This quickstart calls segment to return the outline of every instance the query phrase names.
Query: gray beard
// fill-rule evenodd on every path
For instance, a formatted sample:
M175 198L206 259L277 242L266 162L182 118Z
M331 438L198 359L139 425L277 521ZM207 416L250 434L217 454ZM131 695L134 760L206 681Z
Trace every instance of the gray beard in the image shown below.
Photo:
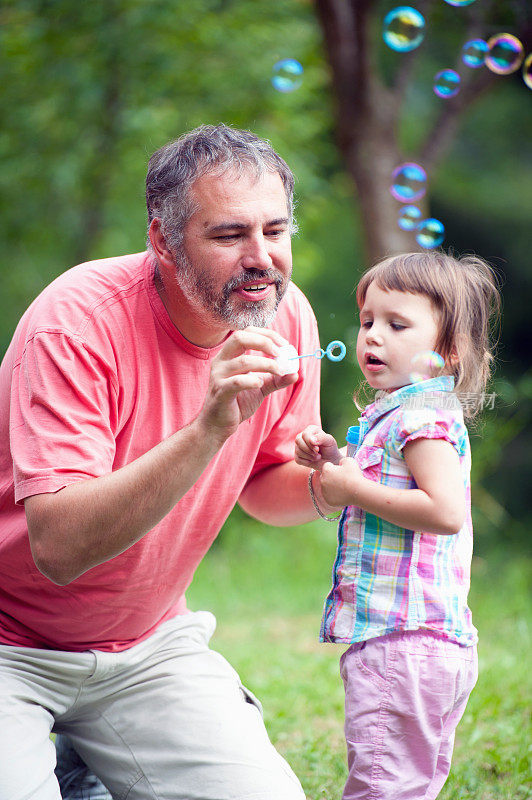
M229 280L224 286L221 293L215 286L212 277L209 273L194 269L184 254L174 256L176 267L176 281L190 305L199 312L209 312L232 330L239 330L249 326L268 327L272 324L279 304L286 290L288 282L277 270L247 270L240 275ZM271 299L250 303L248 308L233 308L234 300L233 291L246 282L257 279L274 280L276 291L275 303L271 305Z

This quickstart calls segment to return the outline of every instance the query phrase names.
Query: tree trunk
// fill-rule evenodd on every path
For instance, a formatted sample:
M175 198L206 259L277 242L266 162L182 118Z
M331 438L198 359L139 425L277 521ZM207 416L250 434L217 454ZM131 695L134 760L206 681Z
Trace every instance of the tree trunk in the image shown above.
M370 21L375 12L373 0L314 0L324 39L324 45L331 68L333 89L336 101L336 128L339 148L348 171L355 185L362 215L366 256L370 263L398 252L420 250L413 232L398 228L398 215L402 206L390 193L391 177L394 169L405 161L416 160L427 172L431 172L442 159L456 132L461 115L471 107L474 101L496 82L496 76L487 70L475 75L471 70L465 74L459 95L443 103L431 130L427 131L418 156L410 160L401 153L397 132L403 98L418 51L403 54L393 87L389 88L380 80L374 60L375 43ZM469 14L469 27L465 34L471 38L478 34L488 10L473 7ZM518 35L526 40L527 17L523 0L516 0ZM430 216L428 196L416 202L424 218ZM424 13L433 5L433 0L417 0Z
M392 171L405 160L400 154L396 134L399 106L398 98L377 79L373 63L369 27L371 7L371 0L316 0L316 7L324 35L324 44L331 64L336 106L338 144L348 171L356 187L363 223L366 256L370 264L385 256L418 248L412 234L399 228L397 221L400 205L390 192Z

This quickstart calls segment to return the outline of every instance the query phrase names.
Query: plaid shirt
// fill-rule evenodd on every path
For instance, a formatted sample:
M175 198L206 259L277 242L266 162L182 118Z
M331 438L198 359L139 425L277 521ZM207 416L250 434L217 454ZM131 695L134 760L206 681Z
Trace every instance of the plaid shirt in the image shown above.
M379 393L374 403L366 407L360 419L360 441L355 457L366 478L399 489L415 488L416 484L406 464L402 451L405 444L418 438L443 439L451 443L458 453L466 492L467 511L465 523L458 534L442 535L404 529L353 506L345 508L339 523L337 555L332 574L333 586L325 602L320 641L350 643L363 641L399 630L429 629L452 641L465 646L476 643L477 635L467 603L472 552L472 528L470 508L470 448L460 403L453 392L454 378L444 376L403 387L392 393Z

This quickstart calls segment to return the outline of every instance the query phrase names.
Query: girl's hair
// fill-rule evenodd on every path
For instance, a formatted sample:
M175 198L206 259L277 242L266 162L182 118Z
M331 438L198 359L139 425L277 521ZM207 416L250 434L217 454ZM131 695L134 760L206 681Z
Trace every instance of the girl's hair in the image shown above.
M395 290L428 296L439 314L439 333L435 348L445 361L444 372L454 375L456 393L468 393L467 401L464 405L464 413L472 418L482 407L484 391L490 376L493 359L493 348L501 302L496 275L490 266L478 256L470 255L459 257L439 252L408 253L386 258L366 271L358 283L356 297L359 308L363 306L369 285L374 281L382 290Z

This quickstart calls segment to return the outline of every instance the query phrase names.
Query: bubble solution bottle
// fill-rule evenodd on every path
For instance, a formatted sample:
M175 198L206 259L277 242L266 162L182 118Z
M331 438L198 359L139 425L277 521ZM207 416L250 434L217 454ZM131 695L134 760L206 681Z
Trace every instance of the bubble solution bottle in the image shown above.
M347 457L354 457L359 443L360 427L358 426L350 426L347 431L346 439L347 445Z

